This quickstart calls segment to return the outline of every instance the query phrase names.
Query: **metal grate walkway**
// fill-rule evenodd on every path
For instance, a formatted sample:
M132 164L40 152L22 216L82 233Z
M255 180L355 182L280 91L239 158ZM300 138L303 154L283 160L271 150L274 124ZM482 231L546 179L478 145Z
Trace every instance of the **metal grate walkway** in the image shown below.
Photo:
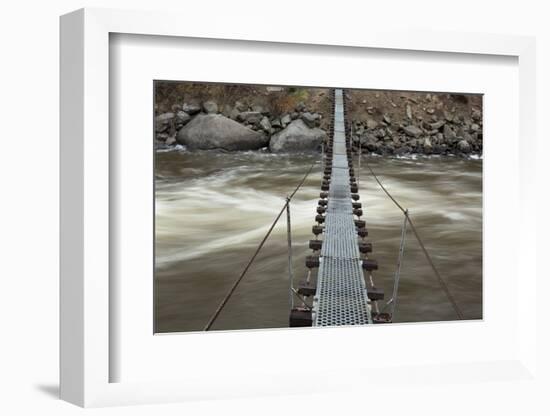
M352 205L348 159L346 145L343 93L341 89L335 89L334 125L332 169L328 194L328 202L325 219L325 226L323 243L320 255L317 279L317 290L314 298L312 319L314 326L359 325L372 323L368 294L363 275L361 258L358 245L357 234Z

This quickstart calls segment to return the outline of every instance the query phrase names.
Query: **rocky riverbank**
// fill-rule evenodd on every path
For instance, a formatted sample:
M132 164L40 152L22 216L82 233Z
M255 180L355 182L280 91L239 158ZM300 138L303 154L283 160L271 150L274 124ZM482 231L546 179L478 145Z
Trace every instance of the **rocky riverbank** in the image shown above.
M275 87L235 87L228 98L226 89L211 91L212 86L206 85L190 94L165 99L161 105L156 105L155 130L157 149L165 149L180 144L191 150L215 149L228 151L268 149L272 152L295 152L320 151L322 143L328 140L327 134L330 118L329 89L310 88L298 89ZM447 154L458 155L481 154L483 147L481 96L365 90L346 90L345 98L348 104L352 126L352 144L355 149L382 155L431 154ZM215 94L224 98L218 100L214 99ZM159 111L168 107L171 111Z
M450 154L457 155L482 154L483 146L481 95L456 95L448 94L387 92L359 90L351 90L347 97L350 103L352 122L352 137L354 147L383 155L426 154Z
M174 111L157 115L155 119L156 146L161 149L178 144L185 145L189 150L204 149L215 149L231 151L236 150L256 150L267 146L273 152L284 152L317 151L321 149L321 144L327 140L326 131L320 128L323 118L322 114L310 111L302 101L290 112L286 112L279 116L271 113L270 109L260 105L250 107L242 102L237 101L229 112L228 116L220 113L218 105L215 101L209 100L202 103L187 103L173 106Z

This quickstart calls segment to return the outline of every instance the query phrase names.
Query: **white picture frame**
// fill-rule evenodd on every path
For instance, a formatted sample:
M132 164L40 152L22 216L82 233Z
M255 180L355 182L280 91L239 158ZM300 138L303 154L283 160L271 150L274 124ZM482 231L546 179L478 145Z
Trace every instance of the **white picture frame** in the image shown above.
M254 26L246 36L235 33L230 20L204 30L200 20L186 19L186 26L181 26L182 16L172 13L127 11L100 9L83 9L61 17L61 334L60 345L61 371L61 398L82 407L181 401L202 398L251 396L292 391L281 387L288 383L289 373L267 374L260 380L235 382L234 374L221 374L218 380L193 378L179 381L155 381L134 383L110 382L109 364L115 359L109 347L110 298L109 217L110 160L109 155L109 37L113 33L280 43L281 49L290 44L420 51L459 54L503 55L517 58L519 67L519 139L529 141L532 145L519 147L518 155L520 196L517 254L514 265L522 264L522 295L513 300L520 308L532 310L536 307L536 261L533 246L537 218L526 213L536 212L533 185L529 179L535 169L535 79L535 40L529 37L464 33L438 33L399 29L395 27L364 29L359 33L349 27L332 34L321 28L302 33L299 27L279 32L279 26L266 22L260 26ZM447 369L452 377L466 381L471 373L485 371L508 380L536 380L536 320L519 322L514 339L517 344L516 355L504 361L463 364L441 362L440 369ZM335 382L315 382L299 387L294 386L292 392L335 391L342 387L337 380L345 376L361 387L360 369L340 368L328 374ZM435 368L419 366L413 378L434 379ZM374 381L364 380L364 386ZM481 382L474 377L471 382Z

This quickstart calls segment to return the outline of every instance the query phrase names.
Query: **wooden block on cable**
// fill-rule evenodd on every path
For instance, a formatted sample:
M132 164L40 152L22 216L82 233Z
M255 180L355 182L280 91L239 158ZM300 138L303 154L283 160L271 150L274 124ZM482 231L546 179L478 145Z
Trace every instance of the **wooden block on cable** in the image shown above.
M316 285L311 282L308 282L304 280L299 283L297 291L298 293L299 294L306 297L310 296L314 296L316 292Z
M374 312L371 313L371 314L374 325L375 324L392 323L392 318L391 314L387 313L379 312L380 313Z
M311 269L312 268L318 268L320 264L319 256L307 256L305 262L306 267Z
M362 253L368 253L372 252L372 243L360 242L358 244L359 251Z
M374 287L372 287L367 289L368 298L372 301L383 300L384 298L384 291L385 290Z
M313 250L321 250L323 241L321 240L310 240L309 243L309 248Z
M355 225L359 228L364 228L366 226L366 222L363 220L355 220Z
M291 310L289 320L289 327L305 327L312 326L312 313L310 310L303 308L295 308Z
M362 263L362 268L366 270L367 271L371 271L376 270L378 269L378 265L376 260L370 259L364 259Z
M312 233L317 236L318 235L323 233L324 227L319 225L314 225L312 228Z

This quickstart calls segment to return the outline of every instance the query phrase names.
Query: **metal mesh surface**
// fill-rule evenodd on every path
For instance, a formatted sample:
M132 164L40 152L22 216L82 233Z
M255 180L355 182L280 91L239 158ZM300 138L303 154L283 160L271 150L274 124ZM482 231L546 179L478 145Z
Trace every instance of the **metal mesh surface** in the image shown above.
M362 276L361 261L356 259L337 259L324 257L322 260L319 271L319 277L317 293L315 299L314 326L353 325L360 325L372 323L367 297L366 288ZM343 278L347 276L353 276L361 278Z
M335 130L333 142L334 155L332 161L332 170L328 202L325 220L325 229L318 273L316 294L314 299L313 326L352 325L359 325L372 323L367 291L363 276L362 265L357 242L356 228L351 203L350 180L345 140L343 104L342 90L335 90L335 107L334 122Z
M343 214L331 213L331 215L327 215L325 226L325 233L326 237L322 246L321 255L322 256L338 259L360 259L360 254L358 249L356 229L352 214ZM363 277L362 272L360 277Z
M341 142L339 142L334 144L333 149L334 154L346 154L346 147L345 143Z
M352 214L352 207L348 199L336 198L331 198L329 201L327 208L327 212L331 212L343 214Z

